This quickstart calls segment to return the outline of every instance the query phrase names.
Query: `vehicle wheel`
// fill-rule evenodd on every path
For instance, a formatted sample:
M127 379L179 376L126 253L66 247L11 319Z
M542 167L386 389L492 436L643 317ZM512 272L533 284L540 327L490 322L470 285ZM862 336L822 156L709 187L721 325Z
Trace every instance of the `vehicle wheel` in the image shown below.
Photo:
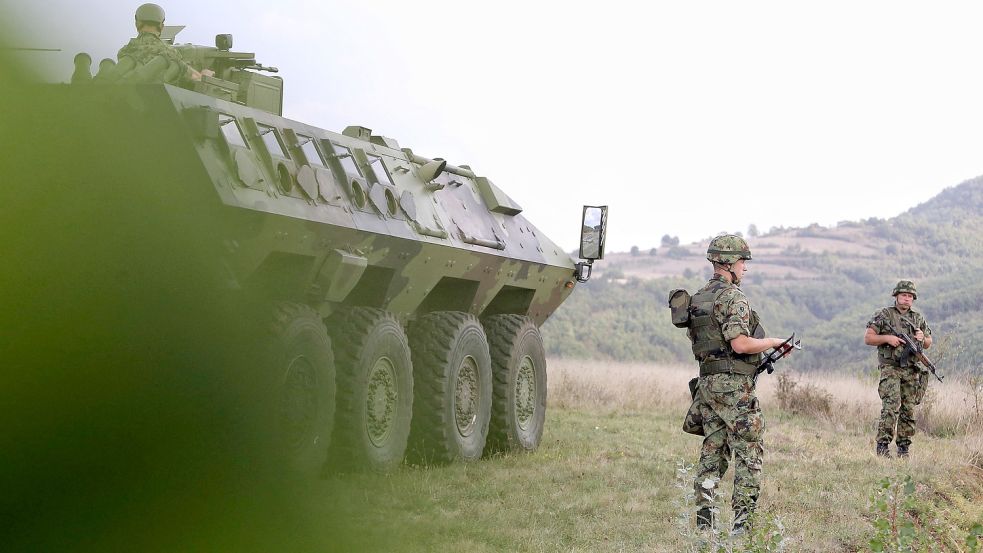
M305 477L319 476L326 460L333 422L335 397L335 373L331 343L323 323L317 313L305 304L281 303L274 308L271 365L276 376L275 417L275 445L279 457L286 465L290 473Z
M356 469L367 467L375 471L384 472L391 470L401 463L406 449L412 415L413 393L413 378L411 356L406 335L400 323L392 314L380 309L366 308L355 308L341 312L338 317L332 317L332 334L337 368L338 402L331 458L339 467Z
M538 447L543 433L546 407L547 385L545 351L539 330L529 317L511 314L491 316L484 320L491 355L493 379L493 400L487 452L518 450L532 451Z
M492 388L490 358L487 341L483 328L474 316L463 312L435 312L426 315L410 327L409 335L413 361L416 394L411 435L411 450L414 461L429 463L445 463L457 460L471 461L480 458L486 442L491 409Z

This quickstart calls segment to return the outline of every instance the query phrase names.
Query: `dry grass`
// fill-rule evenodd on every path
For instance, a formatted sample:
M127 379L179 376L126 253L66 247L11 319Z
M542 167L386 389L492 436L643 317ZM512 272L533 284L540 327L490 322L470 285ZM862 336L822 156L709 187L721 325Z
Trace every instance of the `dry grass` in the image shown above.
M687 382L696 375L696 367L554 359L550 361L549 398L551 406L574 409L590 409L596 412L610 413L669 408L685 408L690 402ZM790 414L814 417L835 430L873 431L881 408L876 378L824 372L801 373L793 371L787 373L780 368L773 375L760 375L758 382L758 395L765 411L777 408ZM933 381L916 413L919 431L938 437L969 436L983 437L983 391L972 382L952 377L943 384Z
M310 487L309 519L288 530L315 543L327 542L334 547L308 548L318 551L422 552L460 550L488 553L598 552L675 553L701 550L677 523L692 524L694 508L686 499L692 476L677 481L678 466L696 462L701 439L681 432L682 419L689 402L686 384L694 372L693 367L550 360L548 416L542 442L536 452L497 454L475 463L435 467L406 466L390 475L337 474ZM833 395L834 408L821 419L780 410L776 396L777 379L773 375L760 378L762 403L767 423L765 466L760 511L783 521L787 552L816 553L865 551L874 531L869 499L879 480L909 473L919 487L919 516L945 537L948 551L960 551L953 546L983 514L983 437L978 431L950 438L919 434L908 462L874 456L873 422L879 408L874 383L847 376L824 375L794 376L798 390L811 386ZM958 387L947 384L937 390L933 413L944 413L943 404L961 402ZM721 491L729 498L733 472L725 476ZM725 522L731 515L725 500L723 510ZM201 550L244 550L212 547Z
M679 407L684 409L691 403L687 383L693 377L692 370L682 366L660 366L636 363L614 363L556 359L549 362L548 396L550 407L574 409L589 409L597 412L610 413Z
M983 519L983 430L972 386L952 378L943 385L934 382L917 414L920 432L914 439L912 456L905 462L874 457L874 434L880 407L876 379L843 374L788 374L780 380L780 372L759 377L759 394L767 423L765 477L761 506L764 512L780 517L788 530L788 551L855 551L863 549L872 531L869 497L878 479L904 472L918 482L923 507L938 519L933 522L952 540L958 540L972 524ZM640 419L656 419L650 431L653 450L634 450L643 459L696 461L700 439L682 434L680 428L689 397L686 382L695 375L695 367L552 360L550 367L550 408L592 413L600 422L595 431L635 437L631 427ZM636 550L679 551L686 545L675 536L663 536L665 546ZM730 495L730 473L724 478L724 496ZM614 453L633 452L630 447Z

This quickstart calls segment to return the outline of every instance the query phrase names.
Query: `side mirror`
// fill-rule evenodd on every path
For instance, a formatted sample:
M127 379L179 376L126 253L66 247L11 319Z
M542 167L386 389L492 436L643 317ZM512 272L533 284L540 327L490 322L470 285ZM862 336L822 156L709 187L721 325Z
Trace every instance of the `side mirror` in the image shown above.
M215 38L215 45L218 50L227 51L231 49L233 45L233 38L232 34L218 34Z
M580 258L590 261L597 259L603 259L605 239L607 212L608 206L584 206L583 211L580 252L579 253Z
M579 256L587 261L576 263L575 278L580 282L585 282L591 277L592 265L594 260L603 258L606 230L607 206L584 206L582 222L580 251Z

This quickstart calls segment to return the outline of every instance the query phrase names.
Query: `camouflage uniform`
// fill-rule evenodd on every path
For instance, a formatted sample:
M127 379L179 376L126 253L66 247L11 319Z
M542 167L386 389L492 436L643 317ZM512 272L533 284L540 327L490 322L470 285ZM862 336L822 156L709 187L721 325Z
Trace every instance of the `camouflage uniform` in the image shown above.
M188 83L191 72L191 66L183 60L177 50L162 41L156 34L149 32L140 32L138 36L130 40L128 44L121 48L118 53L117 57L119 61L126 57L130 57L141 64L145 64L158 56L163 56L170 62L178 64L183 70L179 73L178 83Z
M763 458L764 419L755 393L755 380L753 374L739 374L731 371L705 375L702 369L698 387L698 403L703 422L704 439L694 485L698 507L709 507L712 503L715 482L723 477L728 467L731 450L735 458L735 483L732 504L735 513L746 513L753 511L759 493ZM713 287L723 287L713 305L713 319L720 329L727 346L722 358L735 356L728 343L742 334L752 336L752 311L745 295L737 286L729 283L721 276L716 275L697 295Z
M927 388L928 380L928 373L917 366L913 357L909 358L904 357L904 345L893 347L884 343L878 347L878 365L880 376L878 391L882 404L876 439L879 446L887 447L895 436L896 425L896 442L900 449L907 450L915 431L914 407L919 404ZM874 313L867 325L878 334L893 334L895 327L913 335L914 331L908 324L901 321L901 317L908 319L928 337L932 332L923 316L912 309L903 314L894 306L881 309Z

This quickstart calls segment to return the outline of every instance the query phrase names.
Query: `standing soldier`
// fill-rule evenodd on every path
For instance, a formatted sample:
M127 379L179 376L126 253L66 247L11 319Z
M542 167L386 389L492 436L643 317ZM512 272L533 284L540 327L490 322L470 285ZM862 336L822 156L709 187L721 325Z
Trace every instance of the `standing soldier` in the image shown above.
M734 490L732 500L734 515L734 534L743 532L758 499L763 458L763 441L764 421L755 391L755 374L763 351L780 346L784 340L777 338L765 338L756 313L739 287L752 255L744 239L734 234L715 237L709 244L707 259L713 264L714 274L707 284L692 297L689 308L688 335L692 343L693 353L700 365L700 375L696 391L704 438L694 486L698 509L696 518L698 529L709 529L712 525L712 499L717 482L726 473L731 450L735 459Z
M135 25L139 35L132 39L124 47L119 50L117 57L120 62L125 57L130 57L139 63L144 64L158 56L163 56L170 62L178 64L181 70L178 74L178 83L186 83L190 81L200 81L203 74L211 76L212 72L207 70L203 73L196 70L183 60L178 52L171 46L163 42L160 38L165 18L164 10L161 6L151 3L146 3L138 7L135 13Z
M888 446L896 434L897 453L900 458L908 456L912 436L915 432L914 407L920 403L928 384L928 373L919 368L914 357L907 355L903 340L894 334L898 332L907 332L927 350L932 344L931 330L923 316L911 308L918 295L914 282L907 280L900 280L891 294L895 297L895 305L876 311L868 323L864 339L865 344L877 347L880 376L878 391L883 403L876 438L876 455L890 457Z

